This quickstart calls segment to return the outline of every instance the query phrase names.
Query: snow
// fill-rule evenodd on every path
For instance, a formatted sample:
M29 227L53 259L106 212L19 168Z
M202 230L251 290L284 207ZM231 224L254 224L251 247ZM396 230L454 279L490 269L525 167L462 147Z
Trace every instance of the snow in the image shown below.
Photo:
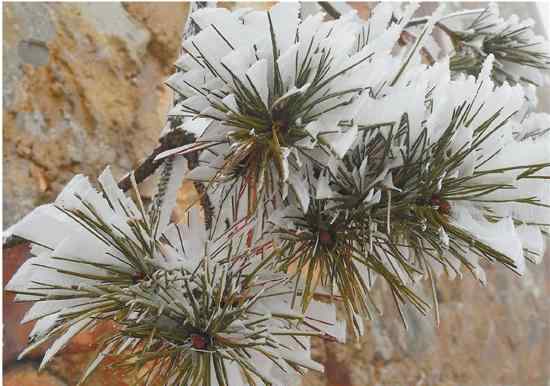
M71 325L63 335L54 341L45 353L40 365L40 371L44 368L57 352L59 352L71 339L85 328L91 323L91 319L86 318L82 320L78 321Z

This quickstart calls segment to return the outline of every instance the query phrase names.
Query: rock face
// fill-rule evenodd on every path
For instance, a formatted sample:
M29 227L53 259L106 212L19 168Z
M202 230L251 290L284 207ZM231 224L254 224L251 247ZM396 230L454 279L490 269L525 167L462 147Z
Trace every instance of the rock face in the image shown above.
M409 331L404 329L391 297L384 288L376 288L374 292L385 315L366 323L367 333L360 341L343 346L332 343L321 343L319 349L320 358L325 362L327 375L309 374L303 385L361 386L365 385L404 386L414 385L477 386L515 385L547 386L550 379L550 285L550 263L548 254L542 264L537 266L530 266L524 277L518 278L501 267L489 267L488 272L489 285L485 288L469 276L460 281L452 281L441 278L438 284L439 307L441 322L438 328L434 327L433 315L423 317L413 310L405 310ZM429 299L429 291L425 289L425 298Z
M187 3L4 3L4 73L4 138L4 228L12 224L37 205L52 200L67 181L77 172L96 177L108 163L119 176L132 168L152 149L157 140L171 96L161 82L170 73L178 52L180 32L187 13ZM461 386L548 386L550 380L550 255L540 266L532 266L521 280L499 267L488 267L489 286L485 289L467 275L462 281L438 280L441 324L434 328L433 315L422 317L413 310L405 309L409 330L404 329L389 293L381 285L373 293L385 314L366 324L366 336L345 345L314 341L316 358L325 364L326 375L307 373L303 386L423 386L432 385ZM39 374L36 369L41 353L36 353L23 362L14 360L24 346L29 328L18 323L27 306L12 304L10 295L4 294L4 384L8 386L55 385L73 386L94 352L101 330L82 335L59 356L46 371ZM4 253L4 283L27 256L26 247L18 247ZM120 386L133 383L104 368L90 379L89 385Z
M76 172L92 176L97 175L108 163L113 166L115 174L122 174L137 164L152 148L164 123L166 110L171 97L162 80L173 70L171 64L177 58L180 32L187 13L187 3L156 4L86 3L65 4L30 3L4 4L4 89L4 138L4 228L13 223L35 206L51 200Z

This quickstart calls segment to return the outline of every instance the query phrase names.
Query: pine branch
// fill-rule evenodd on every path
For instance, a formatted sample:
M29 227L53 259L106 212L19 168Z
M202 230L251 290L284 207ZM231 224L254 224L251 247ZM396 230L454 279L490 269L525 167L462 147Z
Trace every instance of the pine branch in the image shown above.
M446 15L441 17L439 21L442 21L458 17L461 17L473 15L477 15L482 13L486 10L483 8L481 9L475 9L457 12ZM406 28L427 23L429 21L429 17L423 17L419 18L413 19L406 25Z
M190 4L187 20L184 26L182 34L182 41L190 38L200 32L200 26L189 16L197 10L211 6L207 1L198 1ZM166 164L162 171L158 186L158 191L155 197L155 205L159 207L164 199L165 187L172 175L173 171L172 161L174 160L174 157L170 157L160 162L166 161ZM200 198L199 202L203 209L205 217L205 222L208 229L212 223L213 211L208 195L206 193L206 188L202 183L194 181L194 186L198 193ZM198 154L190 154L186 156L190 170L198 166ZM178 119L173 119L170 123L171 131L177 130L177 128L180 123ZM172 93L172 107L178 103L177 92ZM182 45L180 54L184 52ZM182 70L176 69L177 73Z
M470 10L462 11L449 14L440 18L440 21L451 19L453 18L466 16L475 15L482 13L486 10L484 9L474 9ZM328 15L335 19L341 18L341 13L328 2L318 2L319 6L320 6L326 11ZM430 17L422 17L420 18L412 19L406 24L405 28L426 24L429 21Z
M341 16L340 12L335 9L329 2L323 2L321 1L317 3L326 11L328 15L335 19L337 19Z
M214 216L214 208L209 197L207 193L207 187L202 183L194 180L193 184L199 196L199 202L202 208L205 217L205 221L206 229L211 229ZM188 166L190 170L198 166L198 154L194 153L189 153L186 157L188 161Z
M136 181L138 184L142 182L156 171L158 167L162 164L163 160L154 160L161 153L193 142L194 140L193 136L181 130L174 130L169 132L159 140L160 143L144 161L133 171ZM130 177L132 173L128 173L118 184L119 188L126 192L130 189L131 185Z

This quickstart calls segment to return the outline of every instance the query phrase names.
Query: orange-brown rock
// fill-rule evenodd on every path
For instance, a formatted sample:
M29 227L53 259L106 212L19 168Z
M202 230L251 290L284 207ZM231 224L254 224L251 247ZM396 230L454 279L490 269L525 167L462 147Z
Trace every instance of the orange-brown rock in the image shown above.
M26 364L18 365L4 370L3 383L4 386L69 386L62 379L47 371L38 372L36 366L27 362Z
M9 363L15 361L20 352L25 348L28 340L28 335L32 328L32 324L21 325L20 321L31 305L24 303L14 303L14 294L3 291L3 334L4 338L3 347L3 359L4 363ZM19 267L28 258L28 246L23 244L3 252L3 288Z
M4 178L4 228L10 225L35 206L53 199L65 183L77 172L96 177L107 164L113 165L115 174L121 175L129 170L151 151L165 122L165 114L172 96L162 81L172 70L172 64L178 56L179 38L188 7L187 3L167 3L144 6L116 3L5 3L4 8L4 108L3 112Z

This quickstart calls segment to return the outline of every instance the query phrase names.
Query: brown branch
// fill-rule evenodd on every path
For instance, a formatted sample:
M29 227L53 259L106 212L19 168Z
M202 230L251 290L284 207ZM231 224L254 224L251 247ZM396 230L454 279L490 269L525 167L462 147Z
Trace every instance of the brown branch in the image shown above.
M207 230L211 228L214 214L214 209L212 205L209 197L207 193L207 187L202 183L198 181L194 181L194 186L199 196L200 200L200 204L204 212L205 226ZM196 152L192 152L186 156L188 162L188 166L190 170L191 170L198 166L198 155Z
M200 26L189 16L195 11L204 8L215 6L205 1L195 1L190 4L186 23L185 23L182 35L182 40L185 40L200 32ZM209 197L206 192L207 188L205 185L199 182L195 181L194 186L199 195L200 200L199 202L203 210L206 228L209 229L212 223L213 213L213 209ZM192 152L184 157L188 160L188 166L190 170L198 166L198 153ZM177 100L176 96L178 92L175 91L173 100L171 105L175 105ZM182 55L184 53L183 44L181 50ZM177 124L172 126L173 131L177 125ZM169 171L168 177L169 179L170 172Z
M328 15L335 19L338 19L341 15L339 11L338 11L328 2L319 1L318 4L326 11Z
M169 132L159 140L160 143L146 159L133 171L135 179L138 184L154 173L163 162L163 160L154 160L158 155L165 151L179 147L193 142L195 137L181 130L173 130ZM118 184L119 188L125 192L129 190L131 186L131 173L128 173Z

